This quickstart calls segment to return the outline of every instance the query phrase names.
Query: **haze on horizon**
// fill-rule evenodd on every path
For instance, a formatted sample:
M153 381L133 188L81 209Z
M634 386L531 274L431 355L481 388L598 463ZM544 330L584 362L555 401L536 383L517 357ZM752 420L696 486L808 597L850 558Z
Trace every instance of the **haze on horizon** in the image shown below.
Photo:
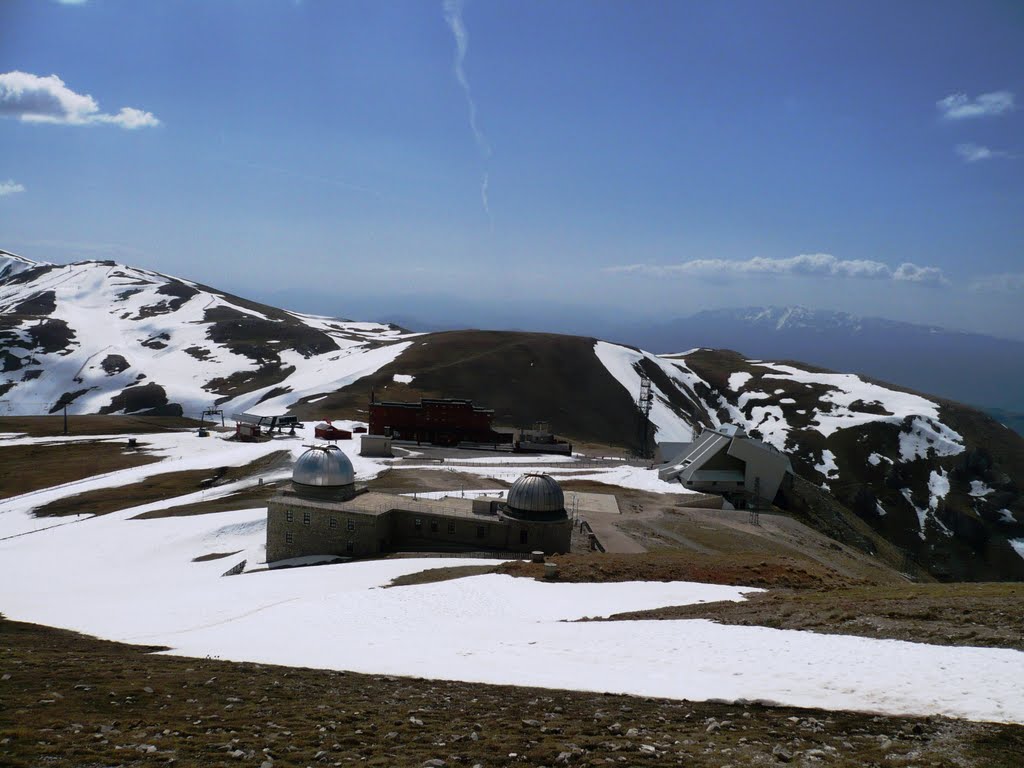
M708 308L800 304L1024 339L1024 154L1021 74L1024 70L1024 8L1010 2L740 2L652 4L517 0L378 3L305 0L151 0L6 0L0 14L0 247L39 260L115 259L305 311L415 316L415 306L453 315L489 306L508 325L526 325L544 315L668 319Z

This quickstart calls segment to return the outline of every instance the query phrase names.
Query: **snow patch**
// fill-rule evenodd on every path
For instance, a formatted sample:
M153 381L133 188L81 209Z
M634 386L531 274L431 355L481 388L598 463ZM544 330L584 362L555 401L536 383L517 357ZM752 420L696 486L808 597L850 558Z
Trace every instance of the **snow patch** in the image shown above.
M943 500L950 490L950 485L947 474L941 468L937 471L933 470L930 474L928 483L929 493L929 508L933 511L937 509L939 501Z
M1020 538L1016 539L1010 539L1009 542L1011 546L1018 555L1022 558L1024 558L1024 538Z
M738 391L752 378L752 374L748 372L735 372L730 375L728 381L728 388L734 391Z
M393 374L393 381L397 383L407 384L412 383L415 377L413 375L401 374Z
M969 493L972 497L983 497L993 492L994 489L990 488L982 481L971 481L971 485Z
M836 462L836 458L832 451L825 449L822 452L822 459L821 463L815 466L815 470L822 474L827 478L831 479L837 476L839 471Z

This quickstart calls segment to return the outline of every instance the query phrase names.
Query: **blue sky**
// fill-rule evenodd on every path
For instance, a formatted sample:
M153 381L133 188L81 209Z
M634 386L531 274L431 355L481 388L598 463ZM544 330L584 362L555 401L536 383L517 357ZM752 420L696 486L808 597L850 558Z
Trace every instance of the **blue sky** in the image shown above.
M508 310L556 306L609 315L672 317L711 307L794 303L1024 337L1024 5L1018 2L533 2L529 0L378 2L334 0L4 0L0 5L0 247L43 261L108 258L187 277L257 298L285 300L292 308L348 314L345 301L370 297L389 313L423 297L495 303Z

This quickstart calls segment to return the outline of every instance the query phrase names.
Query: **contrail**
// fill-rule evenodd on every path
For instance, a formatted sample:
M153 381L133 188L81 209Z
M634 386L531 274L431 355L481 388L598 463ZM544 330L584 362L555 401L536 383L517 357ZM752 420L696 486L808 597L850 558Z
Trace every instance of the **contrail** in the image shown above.
M462 18L464 0L444 0L443 5L444 17L453 35L456 45L456 53L454 65L455 76L464 93L467 103L470 128L482 157L486 161L492 154L491 148L477 121L477 110L468 79L465 73L464 62L468 47L468 33ZM481 184L481 196L484 207L489 217L488 190L489 174L485 171Z
M489 173L485 172L482 179L481 186L481 197L484 208L489 218L492 218L489 203L488 193L489 179ZM492 223L493 225L493 218Z

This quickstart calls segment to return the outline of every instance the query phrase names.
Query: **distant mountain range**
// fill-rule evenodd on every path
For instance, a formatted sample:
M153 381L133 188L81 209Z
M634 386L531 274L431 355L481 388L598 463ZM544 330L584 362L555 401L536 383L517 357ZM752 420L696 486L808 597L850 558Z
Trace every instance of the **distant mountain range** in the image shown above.
M733 347L740 331L769 340L786 331L834 346L835 369L864 368L853 351L869 328L875 355L888 330L891 355L928 357L925 345L934 339L915 326L858 321L834 313L823 322L808 312L702 313L707 335L692 337L690 352L660 355L590 337L544 333L464 330L417 334L395 326L306 315L255 302L187 280L102 260L48 265L0 252L0 414L77 413L138 413L199 415L203 408L217 404L229 412L250 411L365 420L369 395L402 400L441 396L468 398L494 410L498 426L527 426L540 419L574 441L637 447L642 433L658 441L686 442L702 427L734 423L789 454L805 485L894 543L940 578L1024 579L1024 438L977 410L940 398L802 363L775 363L709 347L725 339ZM650 380L654 400L646 430L636 405L643 376ZM939 370L965 365L938 345L931 346ZM830 522L827 533L841 537L853 527ZM679 340L668 340L661 348L679 352ZM773 357L795 358L792 346ZM974 338L936 331L934 337Z
M665 354L700 346L731 349L753 358L798 360L838 370L850 371L990 409L1002 409L996 416L1019 426L1024 407L1024 342L878 318L860 317L848 313L791 306L707 310L661 324L635 324L615 330L613 339Z

